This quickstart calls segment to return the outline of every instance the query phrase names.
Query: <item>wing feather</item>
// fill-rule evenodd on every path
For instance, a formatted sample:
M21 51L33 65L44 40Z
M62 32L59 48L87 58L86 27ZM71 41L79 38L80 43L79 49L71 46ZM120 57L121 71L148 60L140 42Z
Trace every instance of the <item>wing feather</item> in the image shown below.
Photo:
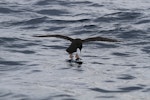
M73 39L67 36L61 35L37 35L33 37L54 37L64 39L68 40L72 42L73 40Z
M99 37L93 37L82 40L84 42L96 41L100 41L113 42L120 42L118 40L114 39L107 38L98 36Z

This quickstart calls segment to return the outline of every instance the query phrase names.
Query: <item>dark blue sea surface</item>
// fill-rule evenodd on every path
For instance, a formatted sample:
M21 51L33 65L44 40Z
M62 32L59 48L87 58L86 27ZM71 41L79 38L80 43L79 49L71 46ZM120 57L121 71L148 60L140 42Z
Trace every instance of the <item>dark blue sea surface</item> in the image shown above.
M0 100L150 100L150 0L0 0ZM70 42L62 39L54 38L42 38L32 37L35 35L44 35L46 34L57 34L69 36L73 38L81 38L83 39L94 36L101 36L118 40L122 42L90 42L84 44L82 52L78 52L82 59L83 64L79 65L75 63L69 63L65 61L70 58L65 49L69 46Z

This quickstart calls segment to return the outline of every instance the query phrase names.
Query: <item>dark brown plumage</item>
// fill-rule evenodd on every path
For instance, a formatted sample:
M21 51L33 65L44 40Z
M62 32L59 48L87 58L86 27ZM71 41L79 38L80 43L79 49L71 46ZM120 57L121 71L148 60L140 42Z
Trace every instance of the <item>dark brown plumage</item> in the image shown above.
M82 48L82 44L86 42L95 41L99 41L114 42L120 42L117 40L108 38L97 36L99 37L94 37L83 39L79 39L81 38L74 39L70 37L62 35L37 35L33 37L54 37L63 39L68 40L72 43L70 45L66 50L69 54L71 56L69 56L72 61L73 57L73 53L77 51L77 49L80 49L81 52ZM80 58L78 54L76 53L75 57L77 61L81 59Z
M77 49L80 49L81 52L82 48L82 44L86 42L95 41L99 41L114 42L120 42L117 40L108 38L97 36L99 37L94 37L83 39L79 39L81 38L74 39L70 37L62 35L37 35L33 37L53 37L65 39L70 41L71 43L71 45L65 50L70 54L71 54L77 51Z

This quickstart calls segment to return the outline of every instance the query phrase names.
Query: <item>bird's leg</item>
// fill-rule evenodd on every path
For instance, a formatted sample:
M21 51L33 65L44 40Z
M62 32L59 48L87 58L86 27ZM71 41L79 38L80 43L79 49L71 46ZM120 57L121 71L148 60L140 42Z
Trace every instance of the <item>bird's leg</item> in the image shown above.
M72 61L73 59L73 54L71 53L70 52L69 56Z
M76 60L79 60L80 58L77 52L75 56Z

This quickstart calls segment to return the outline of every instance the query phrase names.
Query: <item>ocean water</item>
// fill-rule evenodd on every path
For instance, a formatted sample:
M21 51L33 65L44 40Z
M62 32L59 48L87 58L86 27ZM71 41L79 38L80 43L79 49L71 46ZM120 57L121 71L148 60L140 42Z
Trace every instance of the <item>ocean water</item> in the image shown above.
M150 0L0 0L0 100L149 100L150 98L150 23ZM94 36L100 36L117 39L122 41L118 43L98 42L90 42L85 44L81 53L79 53L82 59L83 63L81 66L74 63L67 63L68 55L65 50L69 45L70 42L62 39L52 38L36 38L31 36L36 35L44 35L46 34L57 34L66 35L75 38L82 38L82 39Z

